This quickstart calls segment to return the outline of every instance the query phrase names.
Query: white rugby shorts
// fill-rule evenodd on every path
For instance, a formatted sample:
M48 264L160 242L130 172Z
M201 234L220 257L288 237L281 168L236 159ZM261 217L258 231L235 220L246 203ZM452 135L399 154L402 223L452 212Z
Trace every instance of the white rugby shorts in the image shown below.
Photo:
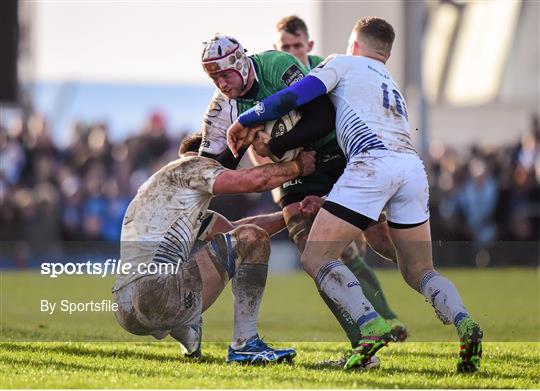
M421 160L416 154L377 150L360 155L348 163L343 173L333 187L326 201L337 204L372 220L377 221L382 211L386 211L389 226L413 226L424 222L429 219L429 190L426 172ZM355 221L354 217L346 221Z

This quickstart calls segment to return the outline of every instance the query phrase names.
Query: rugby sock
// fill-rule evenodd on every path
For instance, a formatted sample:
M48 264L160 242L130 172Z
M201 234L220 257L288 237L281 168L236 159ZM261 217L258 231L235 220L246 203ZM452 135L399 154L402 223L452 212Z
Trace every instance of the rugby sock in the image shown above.
M360 330L356 322L349 316L341 311L339 306L331 299L322 290L318 289L319 294L333 314L346 334L353 348L357 346L359 339L360 341L361 335Z
M435 309L439 318L443 323L448 324L454 323L456 326L464 318L469 316L467 311L457 290L451 281L432 270L426 273L422 278L420 286L421 293L425 296Z
M238 349L244 346L246 340L257 335L257 318L261 301L266 283L268 267L268 264L256 264L242 263L237 269L234 277L232 280L232 290L234 297L234 332L233 341L231 345L232 349Z
M360 283L365 296L370 301L377 312L385 319L393 319L398 317L391 309L385 297L381 286L376 276L371 268L360 255L359 255L350 262L346 264L356 277Z
M170 335L179 342L180 342L181 346L182 353L186 354L190 354L197 350L201 341L201 328L202 318L199 323L194 325L186 326L179 327L171 330Z
M337 309L349 322L354 321L359 326L379 316L369 301L364 295L359 282L352 272L339 260L332 260L321 267L317 274L315 281L319 290L325 293L331 301L335 303ZM336 309L330 308L333 312Z

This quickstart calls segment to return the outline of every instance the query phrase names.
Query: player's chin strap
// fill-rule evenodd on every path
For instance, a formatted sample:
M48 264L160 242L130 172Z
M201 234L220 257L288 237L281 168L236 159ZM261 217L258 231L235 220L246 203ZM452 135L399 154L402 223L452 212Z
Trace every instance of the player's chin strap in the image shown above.
M242 95L249 90L248 88L249 82L249 78L251 73L253 72L256 81L258 82L258 78L256 73L254 72L253 71L254 67L254 66L251 59L248 56L248 61L249 67L248 74L246 78L246 79L245 83L243 78L242 77L243 85L241 92L241 96Z

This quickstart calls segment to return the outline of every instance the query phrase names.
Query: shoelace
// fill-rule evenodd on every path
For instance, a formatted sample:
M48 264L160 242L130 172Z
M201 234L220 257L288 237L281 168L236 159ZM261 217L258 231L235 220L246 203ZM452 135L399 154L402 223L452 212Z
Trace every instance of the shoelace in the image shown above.
M269 349L276 350L272 348L272 344L268 343L267 344L264 340L265 337L258 337L258 345L260 346L264 346L264 347Z

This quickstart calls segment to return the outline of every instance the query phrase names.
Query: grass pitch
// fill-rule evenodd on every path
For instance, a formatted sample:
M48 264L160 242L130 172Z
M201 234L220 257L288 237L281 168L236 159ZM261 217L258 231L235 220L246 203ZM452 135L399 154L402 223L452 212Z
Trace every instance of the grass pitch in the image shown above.
M396 271L385 270L377 272L388 300L412 333L410 342L392 345L380 351L381 367L375 370L346 372L338 368L319 366L320 361L338 358L348 346L331 315L318 296L311 280L302 274L270 277L261 310L259 332L269 341L282 346L294 346L299 353L293 365L271 365L264 367L245 367L225 364L226 349L232 330L232 303L230 291L225 291L212 308L205 314L203 357L201 362L189 362L180 357L177 344L170 339L158 342L148 338L129 335L117 325L111 313L88 313L47 315L39 311L40 299L58 300L62 298L81 300L109 298L111 280L85 277L67 277L54 280L31 273L2 273L1 277L0 388L396 388L540 388L539 279L537 269L468 270L442 270L456 284L470 310L483 326L485 333L484 360L480 372L470 375L455 374L458 345L453 327L442 327L422 297L406 286Z

